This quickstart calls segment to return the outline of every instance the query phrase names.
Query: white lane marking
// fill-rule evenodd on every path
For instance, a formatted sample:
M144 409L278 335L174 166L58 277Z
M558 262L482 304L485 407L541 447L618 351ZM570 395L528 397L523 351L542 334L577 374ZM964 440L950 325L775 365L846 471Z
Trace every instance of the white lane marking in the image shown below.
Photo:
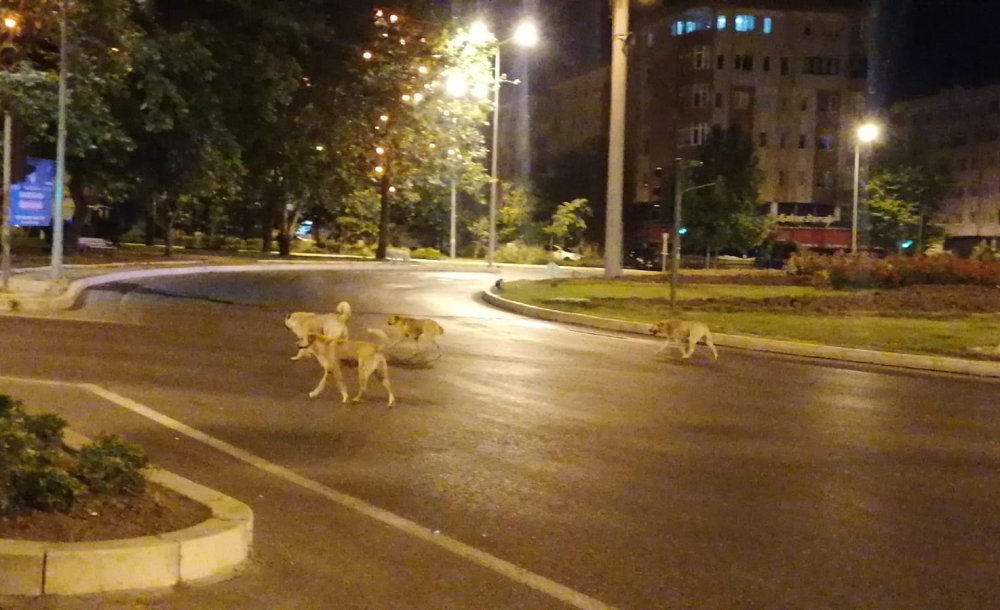
M340 505L439 547L456 555L577 608L588 610L611 610L612 606L514 564L445 535L437 533L415 522L304 477L288 469L273 463L158 412L133 400L94 384L78 383L0 376L0 380L82 388L102 398L248 464L320 495Z

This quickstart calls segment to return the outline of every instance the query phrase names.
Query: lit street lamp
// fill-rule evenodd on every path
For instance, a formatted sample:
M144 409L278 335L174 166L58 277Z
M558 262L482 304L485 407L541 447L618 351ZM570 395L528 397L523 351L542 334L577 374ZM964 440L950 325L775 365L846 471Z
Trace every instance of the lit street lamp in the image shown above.
M870 122L866 122L857 127L855 137L854 175L853 192L852 222L851 243L851 253L855 254L857 250L859 192L860 154L860 147L862 143L868 144L878 139L880 134L880 128L877 124Z
M11 235L11 174L12 156L11 152L12 146L12 118L9 111L4 111L3 116L3 208L2 227L0 227L0 241L2 241L2 279L2 291L9 291L9 281L11 273L10 245ZM18 22L13 15L8 15L3 18L3 36L13 36L18 26Z
M491 184L489 206L489 241L487 253L487 264L492 268L496 243L496 220L499 182L498 177L498 159L499 117L500 109L499 98L501 85L506 82L515 83L518 81L507 81L501 73L500 68L501 64L500 53L501 47L506 44L512 42L520 46L533 47L538 43L539 37L537 29L532 22L524 21L516 28L513 36L496 44L494 56L494 84L492 134L491 163ZM493 37L482 22L478 22L471 27L472 35L484 37L488 39Z

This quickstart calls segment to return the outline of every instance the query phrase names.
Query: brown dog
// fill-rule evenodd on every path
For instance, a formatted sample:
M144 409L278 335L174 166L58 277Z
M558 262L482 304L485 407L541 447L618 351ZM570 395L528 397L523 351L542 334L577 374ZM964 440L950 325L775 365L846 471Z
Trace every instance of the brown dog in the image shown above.
M415 344L415 348L419 351L420 347L419 340L422 337L428 337L431 343L435 348L439 357L440 355L440 348L435 339L444 333L444 329L434 320L401 316L393 314L388 317L387 323L398 328L401 334L401 339L396 343L400 343L408 339L414 340Z
M340 368L340 361L353 361L357 362L359 389L352 401L359 401L366 390L369 378L373 373L377 373L388 394L388 406L392 406L396 401L389 381L387 362L383 348L388 339L384 331L377 329L367 329L379 338L380 343L353 340L335 339L322 334L312 333L307 336L306 340L298 343L300 349L307 350L315 357L325 372L318 385L308 395L314 397L320 394L325 387L328 375L332 371L343 401L347 403L348 395Z
M663 345L654 355L658 355L671 346L676 345L679 349L683 359L690 358L693 353L698 342L703 340L711 350L715 359L718 360L718 353L714 345L712 334L705 323L693 321L684 321L676 319L667 319L652 325L650 333L656 336L660 336L666 339Z

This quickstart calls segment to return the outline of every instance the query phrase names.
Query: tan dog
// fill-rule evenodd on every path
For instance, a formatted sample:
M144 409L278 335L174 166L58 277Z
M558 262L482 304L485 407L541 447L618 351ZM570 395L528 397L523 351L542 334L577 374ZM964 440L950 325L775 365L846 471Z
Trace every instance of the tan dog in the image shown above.
M444 329L434 320L401 316L393 314L388 317L387 323L391 326L397 327L401 334L401 337L397 344L408 339L414 340L416 348L419 352L420 348L419 339L422 337L428 337L431 343L435 348L439 357L440 355L440 348L435 339L444 333Z
M693 321L684 321L676 319L667 319L652 325L650 333L656 336L666 337L664 344L654 355L658 355L674 344L678 347L684 359L690 358L693 353L698 342L703 340L711 350L715 359L718 360L718 354L713 342L712 333L704 323Z
M380 344L364 341L337 339L321 334L309 334L305 340L298 343L299 348L309 351L318 361L324 372L319 384L310 392L309 397L316 397L324 390L329 373L332 371L343 401L347 403L348 395L340 368L340 361L353 361L357 362L359 389L352 401L359 401L366 390L369 377L376 372L388 393L388 406L392 406L396 401L389 381L387 362L383 350L388 338L385 332L379 329L367 329L380 339Z
M337 304L336 313L320 314L308 312L295 312L287 314L284 321L286 326L296 337L299 343L303 343L310 334L321 334L334 339L348 339L348 333L347 322L351 315L351 307L345 300ZM290 359L298 360L311 355L309 350L300 348L296 355Z

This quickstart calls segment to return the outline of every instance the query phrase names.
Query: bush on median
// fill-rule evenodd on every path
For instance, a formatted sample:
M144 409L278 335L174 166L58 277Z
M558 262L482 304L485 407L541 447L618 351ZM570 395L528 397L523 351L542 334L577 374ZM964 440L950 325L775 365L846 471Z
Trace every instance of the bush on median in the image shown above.
M964 259L947 255L919 256L891 256L883 258L876 258L866 254L826 256L811 252L793 253L786 267L787 274L809 276L836 289L855 288L894 288L922 284L967 284L1000 285L1000 262Z
M143 492L145 481L142 471L147 466L147 458L140 448L115 436L104 435L75 454L62 450L62 435L67 422L55 414L30 415L26 413L21 402L6 395L0 395L0 515L9 515L32 510L68 512L84 494L137 495Z

